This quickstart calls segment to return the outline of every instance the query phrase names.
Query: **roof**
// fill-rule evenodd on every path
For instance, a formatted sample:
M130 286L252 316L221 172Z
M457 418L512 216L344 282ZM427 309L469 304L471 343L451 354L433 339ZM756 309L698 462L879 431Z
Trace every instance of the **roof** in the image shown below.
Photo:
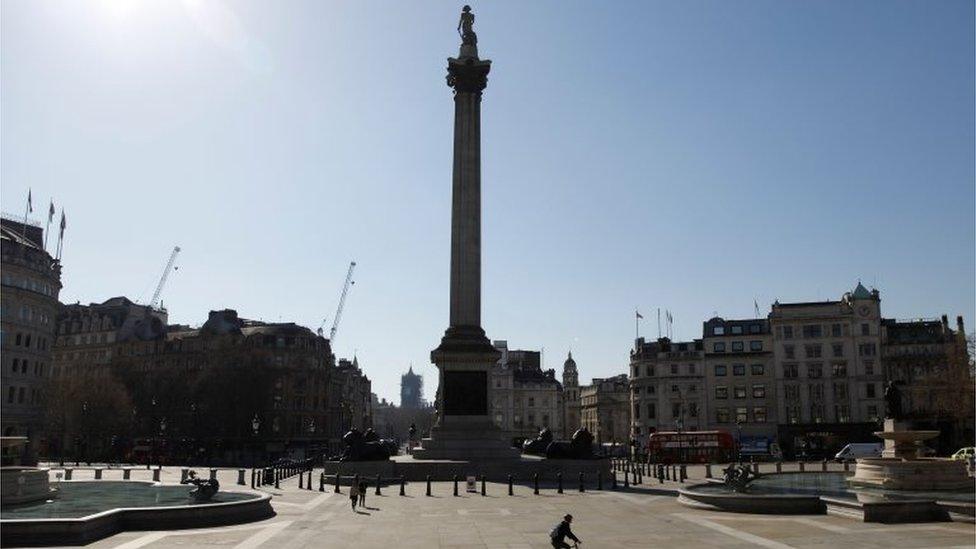
M852 293L852 297L856 299L868 299L872 298L872 294L859 280L856 287Z

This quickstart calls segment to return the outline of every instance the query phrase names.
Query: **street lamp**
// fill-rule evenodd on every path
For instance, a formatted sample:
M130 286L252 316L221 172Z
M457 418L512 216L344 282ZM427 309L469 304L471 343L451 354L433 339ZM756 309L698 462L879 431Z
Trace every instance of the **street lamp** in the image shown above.
M86 459L85 461L90 465L89 454L90 434L89 407L87 401L85 401L82 406L84 438L84 451Z
M742 425L741 418L737 417L735 423L737 431L737 462L741 464L742 460L741 447L741 431Z
M251 424L254 437L258 434L260 426L260 420L257 414L255 414L253 418Z

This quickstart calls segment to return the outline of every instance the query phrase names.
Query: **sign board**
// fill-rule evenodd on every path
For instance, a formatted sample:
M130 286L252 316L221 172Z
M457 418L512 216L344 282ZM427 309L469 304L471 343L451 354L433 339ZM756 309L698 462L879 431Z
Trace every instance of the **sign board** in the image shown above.
M466 477L466 492L473 493L477 493L476 482L476 477L471 475Z

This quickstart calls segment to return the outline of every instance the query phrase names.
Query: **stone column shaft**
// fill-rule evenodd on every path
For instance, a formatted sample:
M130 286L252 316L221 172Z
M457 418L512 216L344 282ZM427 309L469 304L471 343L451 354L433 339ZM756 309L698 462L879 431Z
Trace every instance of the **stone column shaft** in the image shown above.
M481 92L455 92L454 148L453 156L452 214L451 275L450 298L450 326L480 326L481 284L481 198L480 163L480 114Z

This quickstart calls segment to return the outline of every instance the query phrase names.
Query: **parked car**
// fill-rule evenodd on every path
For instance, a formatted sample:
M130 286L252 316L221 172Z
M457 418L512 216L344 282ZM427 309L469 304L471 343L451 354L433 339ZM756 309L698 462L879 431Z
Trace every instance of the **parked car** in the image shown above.
M967 461L971 460L976 457L976 447L965 447L960 449L953 454L950 459Z
M843 447L833 458L839 462L849 462L861 458L879 458L882 454L883 444L879 443L850 443Z

